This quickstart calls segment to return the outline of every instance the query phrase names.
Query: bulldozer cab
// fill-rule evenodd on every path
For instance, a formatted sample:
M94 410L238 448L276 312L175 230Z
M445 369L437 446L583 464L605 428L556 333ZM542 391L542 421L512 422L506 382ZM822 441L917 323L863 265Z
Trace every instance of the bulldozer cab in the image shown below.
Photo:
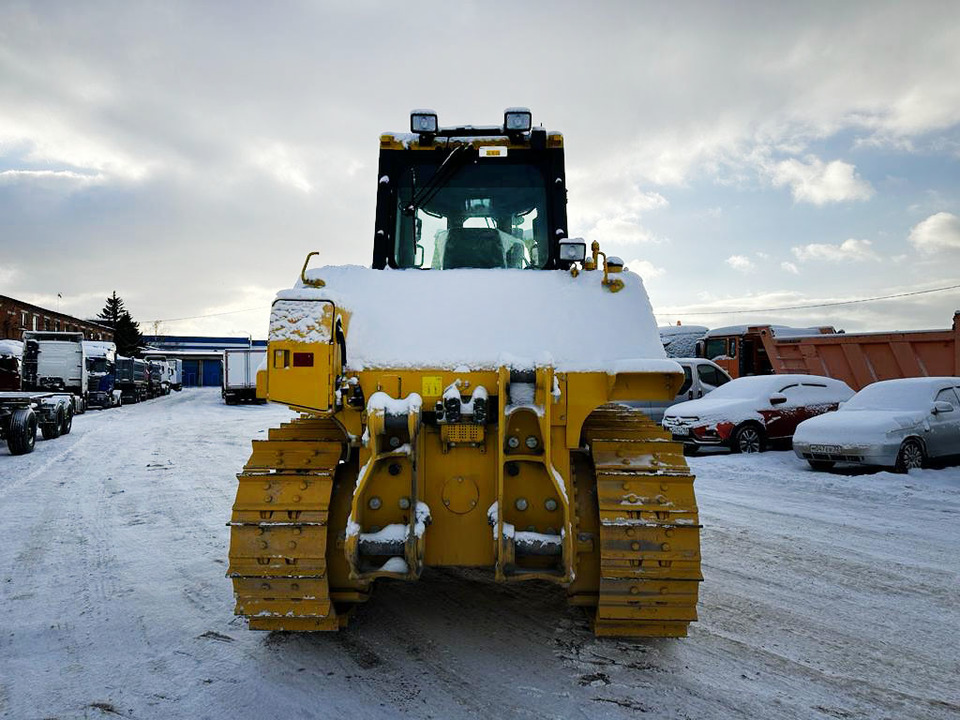
M548 269L567 268L570 263L559 258L559 241L566 236L566 199L562 135L530 126L529 111L506 112L503 127L438 128L434 114L426 132L416 118L425 114L419 110L412 113L412 134L386 134L381 137L378 192L373 267L436 269L481 268Z

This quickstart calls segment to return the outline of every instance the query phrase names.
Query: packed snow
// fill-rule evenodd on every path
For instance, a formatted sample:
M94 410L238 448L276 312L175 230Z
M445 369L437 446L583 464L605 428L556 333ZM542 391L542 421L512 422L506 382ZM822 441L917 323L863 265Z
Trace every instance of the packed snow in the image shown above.
M505 365L519 368L548 364L562 371L680 371L676 364L666 359L647 294L638 274L620 273L626 287L614 294L601 285L602 272L584 272L575 278L563 271L539 272L512 269L490 270L457 269L440 272L417 270L377 270L356 266L338 266L307 270L307 280L323 279L325 287L305 287L299 280L296 288L279 292L279 301L331 300L337 307L353 312L346 335L347 359L349 369L424 367L490 369Z
M38 442L34 453L16 458L0 449L0 501L4 542L0 550L0 717L7 718L454 718L956 718L960 713L957 639L960 635L960 467L902 474L813 472L791 452L691 457L701 514L704 582L696 622L685 640L595 639L581 610L567 606L562 590L544 583L494 584L485 570L427 569L419 582L384 582L341 633L312 635L252 632L234 615L231 583L225 576L229 520L238 471L250 453L250 442L292 415L276 405L226 406L214 390L189 390L147 402L78 416L68 437Z
M332 330L325 312L329 310L329 304L297 300L278 300L271 308L269 335L270 341L289 340L300 342L319 343L331 342Z

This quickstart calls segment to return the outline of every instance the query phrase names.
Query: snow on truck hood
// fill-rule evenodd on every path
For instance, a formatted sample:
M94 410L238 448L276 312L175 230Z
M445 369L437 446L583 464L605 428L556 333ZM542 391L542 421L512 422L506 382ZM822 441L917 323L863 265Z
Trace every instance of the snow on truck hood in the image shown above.
M615 294L601 286L601 271L583 272L576 279L565 271L499 269L415 270L376 270L358 266L330 266L307 271L307 279L323 279L325 288L306 287L301 283L276 295L278 300L328 300L351 313L346 341L348 369L424 367L491 369L503 365L515 367L550 364L559 371L654 372L682 372L676 363L666 359L651 306L640 276L631 272L620 273L625 288ZM301 339L284 328L303 327L304 321L291 317L275 322L285 312L276 308L271 319L270 340Z

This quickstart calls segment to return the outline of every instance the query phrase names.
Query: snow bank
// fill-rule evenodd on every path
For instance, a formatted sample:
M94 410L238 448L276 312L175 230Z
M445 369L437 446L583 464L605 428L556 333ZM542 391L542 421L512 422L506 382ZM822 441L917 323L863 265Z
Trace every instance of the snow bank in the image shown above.
M568 272L504 269L428 271L416 270L377 270L356 266L331 266L308 271L308 279L322 278L327 285L321 288L305 287L300 281L294 289L278 293L279 300L329 300L352 313L347 334L347 356L349 369L423 367L492 369L504 364L515 367L549 364L562 371L678 371L677 365L666 358L648 297L639 275L627 272L620 274L626 287L614 294L601 286L601 272L585 272L575 279ZM317 303L303 302L303 311L320 312ZM309 315L302 315L296 324L308 324Z

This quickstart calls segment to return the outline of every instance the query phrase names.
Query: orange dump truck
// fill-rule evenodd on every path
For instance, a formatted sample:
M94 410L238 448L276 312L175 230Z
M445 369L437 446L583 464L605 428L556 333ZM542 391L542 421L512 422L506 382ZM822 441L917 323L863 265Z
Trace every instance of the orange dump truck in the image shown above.
M733 377L756 374L783 373L805 373L830 377L844 381L853 389L858 390L875 381L907 377L946 376L960 375L960 312L956 312L950 329L867 333L836 333L832 327L810 328L790 328L767 325L722 328L710 331L697 345L697 356L713 360Z

